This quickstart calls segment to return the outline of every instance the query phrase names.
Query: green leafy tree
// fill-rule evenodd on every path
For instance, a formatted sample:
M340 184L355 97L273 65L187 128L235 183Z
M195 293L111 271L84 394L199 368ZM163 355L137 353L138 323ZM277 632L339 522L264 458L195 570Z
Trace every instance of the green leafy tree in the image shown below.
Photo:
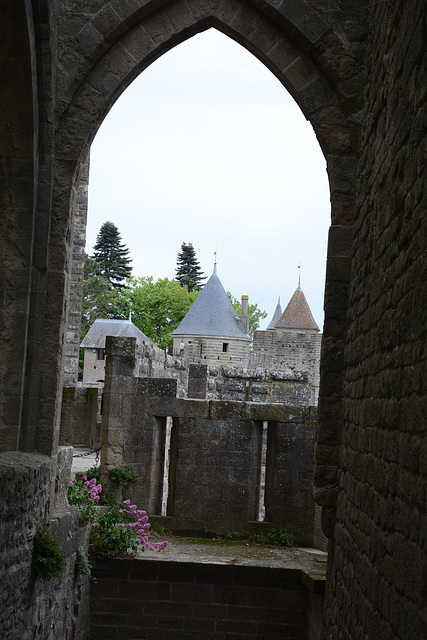
M257 304L248 304L249 328L249 335L252 342L254 333L259 327L260 321L268 316L267 312L260 309ZM241 312L241 301L237 300L230 292L227 292L227 295L232 305L238 316L240 316Z
M121 312L120 295L120 290L112 287L107 279L98 275L94 275L84 280L83 289L82 321L81 334L82 338L84 337L95 320L108 318L117 319L125 319Z
M97 275L99 275L106 279L113 288L121 288L124 284L124 280L130 276L132 271L130 264L132 262L129 256L129 249L122 243L120 234L116 226L111 222L104 222L97 237L92 258L97 264L99 268Z
M179 282L165 278L153 282L153 276L148 277L130 278L127 282L127 286L120 293L121 310L125 318L131 309L133 323L161 348L171 348L173 344L171 334L182 320L198 295L198 290L189 291L187 286L181 286Z
M177 257L176 280L183 286L187 286L189 291L200 290L202 284L205 279L203 272L201 270L193 245L191 244L182 243L180 252L178 252Z

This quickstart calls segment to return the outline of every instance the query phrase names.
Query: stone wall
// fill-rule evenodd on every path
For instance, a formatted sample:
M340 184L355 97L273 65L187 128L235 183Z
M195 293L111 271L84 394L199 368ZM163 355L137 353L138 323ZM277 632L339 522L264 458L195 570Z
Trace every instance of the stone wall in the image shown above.
M335 532L335 547L330 568L326 620L327 637L332 640L352 637L402 640L427 638L426 562L427 548L426 497L427 493L426 382L426 338L427 318L425 302L427 276L425 255L427 232L426 158L427 154L427 71L426 4L424 0L390 2L372 2L368 14L370 29L367 54L366 104L363 117L362 150L358 179L358 197L355 220L354 249L345 358L344 419L341 441L339 488Z
M186 337L182 338L174 338L173 349L174 355L179 356L181 350L180 346L182 341L184 345L183 355L187 358L189 362L203 364L223 364L231 366L245 367L248 366L249 354L249 339L245 340L240 340L228 338L200 337L200 338L192 336L190 340Z
M322 335L316 332L305 330L275 330L273 331L256 331L254 335L253 351L250 355L249 367L254 367L272 370L287 371L294 373L306 373L312 389L312 395L310 401L311 406L317 405L320 379L320 358Z
M139 378L134 375L136 360L135 339L108 337L106 343L107 361L102 432L101 467L105 469L117 466L130 465L140 478L131 496L152 515L164 515L166 526L177 532L198 534L219 533L231 530L246 533L279 526L291 531L300 544L322 546L324 542L320 529L319 516L312 497L314 444L316 431L316 409L250 403L183 399L176 398L176 380ZM263 423L268 423L266 444L265 522L259 519L262 455ZM164 488L165 443L167 418L172 419L168 484ZM167 509L161 511L165 492L168 496Z
M73 222L72 278L68 295L68 301L64 348L64 385L69 386L77 383L78 375L79 349L81 338L82 299L84 275L84 260L85 252L89 173L89 155L81 165L78 178L74 203Z
M188 368L188 390L187 394L189 398L235 401L244 401L257 403L282 404L289 406L300 407L316 406L311 403L313 396L313 389L306 374L296 373L279 370L266 370L261 368L249 369L228 366L198 365L190 364Z
M0 505L0 564L2 571L0 602L0 637L10 640L87 640L89 613L89 579L79 577L76 572L76 549L82 545L87 554L88 541L88 527L80 527L77 509L68 507L66 501L66 494L71 464L72 449L59 449L57 472L55 484L54 504L49 504L51 499L51 460L46 456L16 452L0 453L0 493L2 497ZM41 522L49 522L66 556L66 567L62 576L46 581L33 579L31 572L33 539Z
M122 640L130 638L142 638L162 640L219 640L235 638L241 640L265 639L274 640L320 640L322 595L310 591L302 583L300 570L280 569L185 562L142 560L95 560L91 596L91 638Z
M100 414L102 397L102 388L98 386L87 386L78 384L77 386L65 387L63 389L60 435L59 437L60 445L84 445L88 447L99 445L100 441L100 424L101 418Z

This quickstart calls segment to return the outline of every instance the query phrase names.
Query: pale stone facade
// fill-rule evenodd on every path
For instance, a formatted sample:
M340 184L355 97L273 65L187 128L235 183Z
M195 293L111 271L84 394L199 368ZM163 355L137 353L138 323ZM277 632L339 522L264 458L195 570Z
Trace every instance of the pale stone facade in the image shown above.
M186 357L193 362L198 362L206 364L226 364L245 367L248 366L249 354L248 341L239 340L225 337L193 337L192 335L191 339L186 337L180 338L174 338L174 354ZM185 346L181 355L181 343Z

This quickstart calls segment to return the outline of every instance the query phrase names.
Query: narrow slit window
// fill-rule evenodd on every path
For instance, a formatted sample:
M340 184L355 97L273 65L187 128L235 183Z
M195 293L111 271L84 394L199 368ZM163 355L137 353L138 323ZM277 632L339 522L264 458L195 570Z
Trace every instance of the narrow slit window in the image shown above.
M229 343L223 343L222 349L223 353L229 352L228 351Z

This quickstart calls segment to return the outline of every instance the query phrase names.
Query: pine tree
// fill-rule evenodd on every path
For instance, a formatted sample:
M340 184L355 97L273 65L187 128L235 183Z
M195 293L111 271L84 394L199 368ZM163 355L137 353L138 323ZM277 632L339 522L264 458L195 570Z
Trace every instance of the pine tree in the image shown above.
M203 282L206 279L203 274L199 265L192 243L182 243L181 250L177 255L176 280L180 282L181 286L187 285L189 291L200 289Z
M106 279L112 287L120 289L123 285L123 281L131 275L132 269L130 265L129 250L121 241L121 236L116 226L111 222L105 222L102 226L96 240L94 248L94 253L92 257L99 266L99 270L98 274Z

